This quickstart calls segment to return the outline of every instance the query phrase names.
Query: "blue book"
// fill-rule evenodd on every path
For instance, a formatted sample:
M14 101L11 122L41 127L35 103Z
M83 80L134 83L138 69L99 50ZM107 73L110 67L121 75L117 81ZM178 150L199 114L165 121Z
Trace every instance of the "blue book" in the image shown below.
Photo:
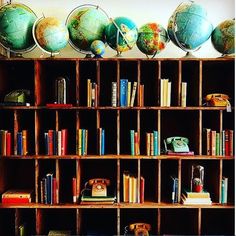
M82 139L81 152L82 155L85 155L85 142L86 130L84 129L82 129Z
M105 131L106 130L102 129L102 134L101 147L101 155L104 155L105 153Z
M171 176L172 182L172 192L171 197L172 203L178 203L178 178L173 176Z
M120 106L123 107L127 106L127 94L128 80L126 79L120 79Z
M154 156L155 156L159 155L158 144L158 131L153 131L153 138L154 136L153 140L154 144L153 142L154 152Z
M53 188L52 190L53 186L53 182L52 184L53 179L53 175L52 173L48 173L46 176L47 188L47 204L52 204L53 199L52 194L53 196Z
M17 155L23 155L23 143L22 140L23 142L22 137L22 132L17 132Z
M130 139L131 151L131 155L135 155L134 139L134 132L135 134L134 130L130 130Z

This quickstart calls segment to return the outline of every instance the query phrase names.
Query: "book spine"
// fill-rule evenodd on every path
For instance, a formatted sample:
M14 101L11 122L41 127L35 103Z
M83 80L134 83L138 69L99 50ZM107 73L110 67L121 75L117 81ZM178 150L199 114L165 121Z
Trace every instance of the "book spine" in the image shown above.
M150 133L146 133L146 155L149 156L150 156Z
M129 107L131 103L131 82L128 82L127 87L127 106Z
M127 90L128 80L126 79L120 79L120 106L123 107L127 106Z
M106 130L102 129L102 133L101 136L102 134L101 139L102 139L101 144L101 155L104 155L105 153L105 131Z
M112 82L112 90L111 99L111 103L112 107L116 107L117 105L117 82Z
M214 156L216 155L216 131L215 130L211 130L211 155Z
M216 156L220 155L220 147L219 144L220 146L220 141L219 140L220 136L218 132L216 134Z
M51 130L48 130L48 155L53 155L53 130L49 129Z
M22 130L22 150L23 148L22 152L23 150L23 155L27 155L28 153L28 147L27 142L28 138L28 134L27 130Z
M11 152L12 148L11 150L12 144L12 137L10 132L7 132L6 137L6 155L9 155L7 156L11 155Z
M62 145L61 147L62 143L62 134L60 129L57 133L57 152L60 157L61 155Z
M136 80L133 84L132 92L131 97L130 106L133 107L134 105L135 98L137 89L137 84Z
M135 148L134 137L135 131L134 130L130 130L130 143L131 151L131 155L135 155Z
M160 79L160 106L163 107L164 105L164 79Z
M53 177L52 180L52 204L58 204L57 200L58 198L57 199L58 190L57 181L55 177Z
M87 107L91 107L91 88L90 90L91 80L89 79L87 79Z
M170 82L168 82L167 85L167 95L166 104L168 107L171 106L171 87L172 83Z
M225 130L222 130L222 155L225 156Z
M144 86L145 85L141 84L139 86L139 106L144 106Z
M66 155L67 153L67 142L68 134L67 129L62 129L61 132L61 140L62 138L61 147L61 155Z
M158 144L158 131L153 131L154 141L154 156L155 156L159 155Z
M75 177L73 177L72 180L72 197L73 203L77 203L77 182Z
M233 146L234 142L234 131L233 130L229 130L229 156L233 156L233 152L234 148Z
M225 130L225 155L228 156L229 154L229 130Z
M154 154L154 134L152 133L150 133L150 155L153 156Z
M135 155L139 155L140 154L139 143L139 136L138 132L134 132L134 153ZM150 141L151 143L151 140Z
M17 155L23 155L23 151L22 138L22 132L18 131L20 132L17 132Z
M123 202L129 202L129 174L128 172L124 172L123 175Z
M53 204L53 175L50 173L46 175L47 191L47 203L49 204Z
M144 203L144 199L145 187L145 181L144 177L141 176L140 179L140 203Z
M91 96L91 106L94 107L95 107L97 102L95 101L97 100L96 97L97 97L96 94L96 83L94 82L92 83Z
M181 85L182 85L181 88L181 107L186 107L187 95L187 82L182 82Z

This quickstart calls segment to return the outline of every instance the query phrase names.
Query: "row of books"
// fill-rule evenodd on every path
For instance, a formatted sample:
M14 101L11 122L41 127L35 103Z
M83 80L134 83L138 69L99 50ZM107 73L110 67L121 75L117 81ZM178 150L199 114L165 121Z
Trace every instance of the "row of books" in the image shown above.
M130 203L144 203L144 197L145 185L145 181L144 177L140 176L140 181L138 181L138 177L132 174L127 171L124 171L123 176L123 202Z
M140 153L140 144L139 137L139 133L134 130L130 130L130 143L131 151L131 155L139 155Z
M67 153L68 137L68 133L67 129L57 130L59 131L50 129L48 132L44 132L44 136L45 152L46 155L66 155Z
M0 130L0 155L6 156L7 155L11 155L12 137L12 133L7 130L2 130L4 129Z
M218 156L232 156L233 154L234 133L234 131L229 129L220 131L221 132L216 132L216 130L213 130L209 128L204 128L203 131L203 154L207 155Z
M58 204L59 202L59 191L57 179L53 176L53 173L47 173L45 177L43 177L40 181L40 202L46 204Z
M129 81L126 79L121 79L120 82L120 106L123 107L133 107L137 91L138 89L139 93L139 97L138 104L139 106L143 106L144 104L144 85L142 84L138 84L135 80L133 83ZM115 103L116 99L116 94L117 88L116 90L117 85L114 84L117 82L113 82L112 85L112 106L116 106L117 103Z
M88 79L87 82L87 107L96 107L98 103L98 99L97 84L95 82L91 82L91 79Z
M86 129L78 129L76 134L77 136L76 151L77 155L87 155L88 138L88 130Z
M151 133L147 132L146 135L146 155L151 156L149 155L154 156L159 155L160 151L159 153L158 142L158 131L155 130Z

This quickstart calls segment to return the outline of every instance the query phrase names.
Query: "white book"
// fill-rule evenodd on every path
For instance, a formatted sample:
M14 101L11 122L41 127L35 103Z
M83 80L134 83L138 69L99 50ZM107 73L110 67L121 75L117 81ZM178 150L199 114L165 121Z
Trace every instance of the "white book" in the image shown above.
M164 92L163 90L164 94L163 93L164 100L163 98L164 102L163 100L163 106L167 106L168 98L168 79L164 79Z
M167 97L166 106L169 106L167 107L171 106L171 82L168 82L167 87Z
M134 106L134 102L137 88L137 84L136 80L133 84L132 92L131 97L130 106L133 107Z
M112 107L116 107L117 105L117 82L112 82L112 92L111 97L112 95L111 99L111 103Z
M161 107L164 106L164 79L160 79L160 105Z
M186 107L187 92L187 82L182 82L181 91L181 107Z

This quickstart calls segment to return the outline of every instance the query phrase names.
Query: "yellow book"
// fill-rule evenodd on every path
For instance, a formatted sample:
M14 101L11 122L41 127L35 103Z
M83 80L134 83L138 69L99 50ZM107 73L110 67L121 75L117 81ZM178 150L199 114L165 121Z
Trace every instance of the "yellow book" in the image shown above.
M28 153L28 145L27 144L28 134L27 130L22 130L22 143L23 151L23 155L27 155Z
M131 82L128 82L127 93L127 106L129 107L131 103Z
M129 173L125 171L123 174L123 202L129 202Z

